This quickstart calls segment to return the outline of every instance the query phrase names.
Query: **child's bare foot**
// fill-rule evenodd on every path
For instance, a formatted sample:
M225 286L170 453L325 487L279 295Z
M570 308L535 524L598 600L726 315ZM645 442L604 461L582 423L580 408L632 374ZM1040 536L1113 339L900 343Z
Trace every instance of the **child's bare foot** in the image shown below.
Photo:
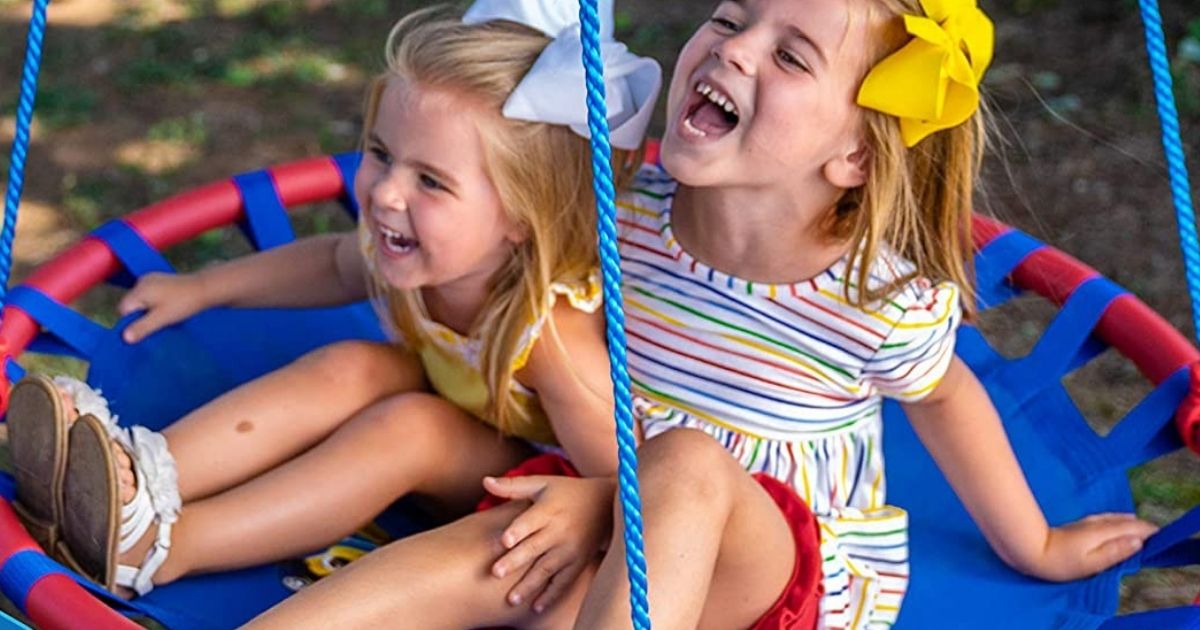
M133 468L132 460L122 445L113 440L113 444L120 488L119 493L121 505L125 505L132 500L136 492L136 478ZM75 396L63 384L56 382L56 386L63 403L64 415L66 419L68 428L79 418L80 412L76 405Z

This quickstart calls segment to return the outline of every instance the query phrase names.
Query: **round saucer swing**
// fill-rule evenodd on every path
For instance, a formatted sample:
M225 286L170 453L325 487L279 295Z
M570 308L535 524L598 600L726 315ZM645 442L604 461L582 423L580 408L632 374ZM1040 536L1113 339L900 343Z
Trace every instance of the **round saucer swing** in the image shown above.
M322 309L213 309L131 346L119 338L130 317L108 328L66 306L93 288L108 283L126 286L144 273L173 270L160 252L213 229L238 223L255 249L275 247L294 239L287 211L308 204L338 199L353 216L358 209L350 191L359 155L346 154L289 163L181 193L101 226L1 295L0 344L4 361L0 406L6 406L9 386L24 374L16 360L26 352L61 354L88 360L87 382L102 390L119 416L158 429L226 390L279 367L311 349L345 338L384 339L368 304ZM1200 453L1200 352L1161 317L1128 292L1070 256L989 218L973 220L980 308L994 308L1021 292L1039 295L1058 307L1057 314L1028 355L1010 360L997 353L974 326L961 327L957 351L983 382L999 411L1022 466L1051 524L1067 522L1094 512L1133 510L1126 470L1186 446ZM1200 509L1193 509L1149 540L1139 555L1092 578L1060 585L1019 575L996 558L893 402L885 405L890 502L909 511L912 578L897 628L938 628L954 618L973 628L1200 628L1200 604L1117 616L1119 578L1144 568L1200 564ZM12 478L3 474L0 489L0 589L35 625L45 628L130 628L133 618L149 618L169 628L232 628L291 594L280 564L184 579L126 603L46 557L21 526L10 504L14 490ZM1106 437L1093 432L1062 386L1062 379L1108 348L1128 358L1155 387ZM622 488L635 627L649 629L628 393L620 299L606 303L618 404ZM1191 292L1200 296L1200 249L1196 238L1156 3L1142 0ZM0 249L0 293L6 286L48 0L35 0ZM607 296L620 296L607 142L599 56L585 52L601 214L600 229ZM398 508L382 516L379 523L399 537L419 527ZM581 2L586 49L595 53L595 0Z

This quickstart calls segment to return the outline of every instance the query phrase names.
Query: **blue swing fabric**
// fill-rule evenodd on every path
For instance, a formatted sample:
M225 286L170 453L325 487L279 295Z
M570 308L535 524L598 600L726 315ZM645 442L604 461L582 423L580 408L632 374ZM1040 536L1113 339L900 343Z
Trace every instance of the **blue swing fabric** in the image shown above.
M1200 563L1200 543L1188 539L1200 526L1200 512L1191 513L1158 535L1140 555L1097 577L1067 584L1049 584L1016 574L995 556L911 430L898 405L885 406L890 501L909 510L913 578L899 620L898 629L960 627L985 628L1200 628L1200 607L1186 607L1115 618L1119 578L1147 566L1173 566ZM1061 385L1061 377L1103 351L1104 346L1089 334L1102 312L1123 290L1103 278L1091 279L1074 292L1028 357L1006 361L969 325L960 331L958 352L983 381L1001 413L1019 459L1051 523L1066 522L1094 512L1133 510L1126 474L1129 467L1182 447L1170 418L1189 388L1186 370L1166 379L1105 438L1092 432ZM28 312L46 328L30 350L82 357L90 361L88 381L108 397L122 422L160 428L225 391L283 365L310 350L343 339L384 339L374 314L366 303L327 309L213 309L131 346L119 339L131 317L122 318L112 329L96 324L31 287L17 287L10 301ZM150 616L171 628L234 628L289 595L281 564L185 579L131 602L118 601L80 578L79 582L126 614ZM235 178L246 204L245 232L256 245L269 248L289 241L293 234L271 177L265 172ZM977 256L982 306L998 306L1017 292L1004 281L1013 267L1044 245L1015 230L996 239ZM113 279L122 285L148 272L172 270L165 259L119 219L96 230L93 235L109 244L127 270ZM43 574L68 571L37 552L20 552L0 568L0 588L20 606L30 585ZM357 157L351 153L333 158L346 183L352 182ZM396 535L413 532L419 525L402 513L389 515ZM0 494L12 498L12 479L3 479ZM22 370L10 361L7 370L14 380ZM353 200L344 196L343 203L353 213Z

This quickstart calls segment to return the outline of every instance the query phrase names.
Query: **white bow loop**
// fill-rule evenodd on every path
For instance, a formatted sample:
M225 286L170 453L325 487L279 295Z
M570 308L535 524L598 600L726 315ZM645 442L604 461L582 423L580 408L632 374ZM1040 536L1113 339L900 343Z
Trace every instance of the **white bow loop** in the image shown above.
M511 119L566 125L582 137L589 137L578 0L479 0L465 13L464 22L473 24L498 19L514 21L537 29L553 38L507 101L501 113ZM613 40L613 0L600 0L601 45L611 145L632 151L642 143L661 85L661 69L655 60L633 54L622 44Z

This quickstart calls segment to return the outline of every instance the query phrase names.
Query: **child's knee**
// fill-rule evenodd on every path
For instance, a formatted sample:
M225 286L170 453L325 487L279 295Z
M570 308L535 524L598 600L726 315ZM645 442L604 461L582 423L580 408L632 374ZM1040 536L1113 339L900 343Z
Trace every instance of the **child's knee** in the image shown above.
M394 391L408 384L413 388L419 387L423 377L419 365L406 353L390 345L360 340L349 340L326 345L303 356L297 363L319 372L322 378L331 387L352 387L375 386L383 390Z
M689 429L673 429L646 441L639 450L639 482L646 491L664 490L676 496L687 495L698 501L717 504L730 495L731 475L743 474L721 444L710 436L700 431Z
M376 441L381 445L389 445L402 448L413 456L442 456L452 445L452 424L447 416L454 412L448 403L434 395L418 392L393 396L375 404L363 412L355 423L367 434L367 439Z

